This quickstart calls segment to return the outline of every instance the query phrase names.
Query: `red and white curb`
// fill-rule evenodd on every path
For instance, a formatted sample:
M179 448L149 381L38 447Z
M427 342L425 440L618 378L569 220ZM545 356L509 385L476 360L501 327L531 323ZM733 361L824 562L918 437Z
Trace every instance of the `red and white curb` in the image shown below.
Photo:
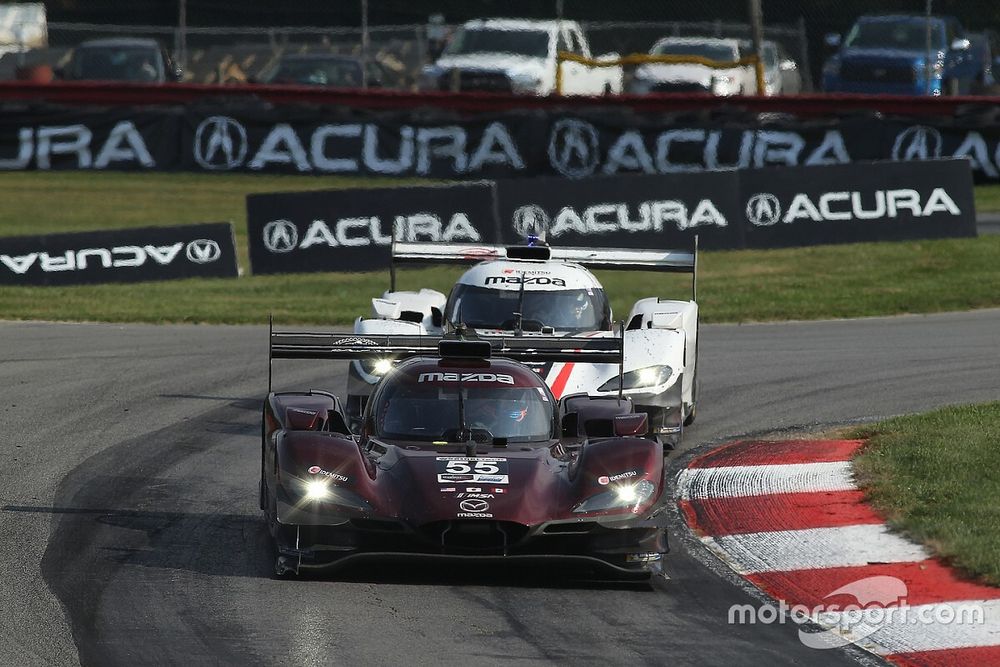
M855 644L900 665L941 666L1000 663L1000 589L965 581L919 546L889 531L882 518L863 502L863 496L854 483L850 460L863 442L798 440L781 442L747 441L730 444L694 459L678 477L678 499L685 519L705 546L737 573L789 609L827 631L799 631L803 642L818 648Z

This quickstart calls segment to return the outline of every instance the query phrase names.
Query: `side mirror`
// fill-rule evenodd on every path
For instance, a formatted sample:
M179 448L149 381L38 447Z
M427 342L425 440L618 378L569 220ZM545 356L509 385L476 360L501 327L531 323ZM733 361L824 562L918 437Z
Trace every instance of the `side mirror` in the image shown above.
M615 416L613 420L613 431L615 436L620 437L638 437L646 435L648 431L648 414L644 412L642 413L637 413Z
M443 314L441 310L436 307L431 307L431 321L433 326L437 327L441 327L443 324Z
M827 33L824 38L824 42L826 46L833 49L837 49L841 46L842 40L840 33Z
M971 46L971 41L965 38L958 38L953 41L950 46L950 49L954 51L967 51Z
M790 59L786 59L779 62L779 70L784 72L793 71L797 70L797 64L794 60Z

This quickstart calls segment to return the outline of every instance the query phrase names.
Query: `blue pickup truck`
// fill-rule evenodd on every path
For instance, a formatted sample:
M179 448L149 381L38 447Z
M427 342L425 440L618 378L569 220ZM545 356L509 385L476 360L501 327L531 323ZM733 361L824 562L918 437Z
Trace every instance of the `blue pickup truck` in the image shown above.
M981 60L973 54L967 33L957 19L950 17L929 17L922 15L867 15L859 18L844 38L834 34L827 36L827 45L839 49L825 64L823 70L823 89L828 92L840 92L938 96L945 95L968 94L976 88L984 74Z

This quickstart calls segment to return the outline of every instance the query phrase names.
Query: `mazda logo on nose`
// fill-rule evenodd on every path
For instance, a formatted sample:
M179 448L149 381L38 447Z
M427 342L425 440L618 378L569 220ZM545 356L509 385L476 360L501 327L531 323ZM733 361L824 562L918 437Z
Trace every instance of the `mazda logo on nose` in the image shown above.
M489 503L483 500L471 499L461 501L460 507L463 511L477 513L486 512L489 508Z

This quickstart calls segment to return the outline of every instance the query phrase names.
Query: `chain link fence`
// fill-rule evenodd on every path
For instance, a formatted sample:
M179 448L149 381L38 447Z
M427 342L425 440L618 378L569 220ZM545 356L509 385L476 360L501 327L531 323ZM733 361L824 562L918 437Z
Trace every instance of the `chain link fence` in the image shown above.
M719 37L750 40L753 33L749 20L753 0L718 0L700 5L630 0L611 3L601 0L484 0L478 4L453 0L343 0L335 4L302 1L284 12L261 0L171 0L90 0L86 3L51 3L46 45L28 49L9 45L30 29L0 7L0 79L15 79L19 71L37 65L64 67L75 45L90 39L109 37L147 37L156 39L172 53L184 71L184 81L212 84L256 82L288 54L335 54L358 57L377 66L381 85L396 89L416 89L422 67L433 61L461 23L472 18L504 15L577 20L586 32L594 55L645 53L662 37ZM760 0L763 16L763 38L780 46L782 62L794 62L804 91L823 89L823 70L838 49L825 43L830 32L846 40L857 17L865 13L956 16L970 36L970 57L980 60L981 79L1000 55L1000 5L992 0L883 0L875 7L865 0ZM225 23L273 22L278 15L302 25L270 27ZM118 22L67 20L80 17L93 18L113 17ZM156 20L145 25L139 19L145 17Z

